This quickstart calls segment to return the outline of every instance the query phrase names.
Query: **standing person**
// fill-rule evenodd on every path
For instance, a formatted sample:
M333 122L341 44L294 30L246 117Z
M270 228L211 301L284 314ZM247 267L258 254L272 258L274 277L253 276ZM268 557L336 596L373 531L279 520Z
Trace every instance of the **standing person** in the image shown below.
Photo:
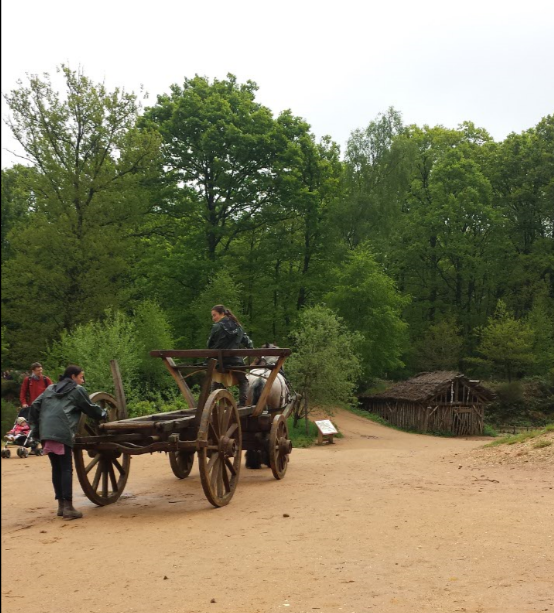
M242 346L249 348L253 348L253 343L244 331L239 321L230 309L228 309L222 305L216 305L211 310L211 318L214 323L208 341L208 349L238 349ZM248 392L248 380L245 371L234 371L233 373L238 380L239 388L239 406L245 406ZM239 356L223 359L223 366L232 370L233 366L241 365L244 366L244 361ZM225 386L219 383L212 383L212 391Z
M82 412L98 421L107 417L107 411L92 403L84 387L84 373L81 367L74 365L69 365L57 384L49 386L46 391L32 403L30 413L31 436L42 442L43 452L48 454L52 468L52 480L58 507L57 515L67 519L78 519L82 517L82 513L73 508L72 501L72 476L73 472L72 451L76 432Z
M24 378L20 392L20 401L22 409L18 415L28 418L28 407L46 390L48 386L52 385L52 380L48 377L43 375L43 366L38 362L36 362L31 365L31 375Z

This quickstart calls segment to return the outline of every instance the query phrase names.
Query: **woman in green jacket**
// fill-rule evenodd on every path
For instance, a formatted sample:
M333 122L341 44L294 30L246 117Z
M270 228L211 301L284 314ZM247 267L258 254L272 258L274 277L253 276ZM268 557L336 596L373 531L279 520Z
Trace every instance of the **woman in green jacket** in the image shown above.
M214 323L208 341L208 349L238 349L242 346L249 348L253 348L253 343L244 331L239 321L229 308L228 309L222 305L216 305L211 310L211 316ZM240 370L236 370L232 372L238 380L239 390L239 406L245 406L248 392L248 380L244 371ZM234 366L240 365L244 366L244 362L240 357L224 358L223 364L226 369L232 370ZM224 387L221 383L212 383L212 391Z
M74 509L72 502L72 477L73 471L72 452L75 436L82 412L96 420L106 419L108 411L92 403L84 387L84 371L80 366L70 365L66 369L59 382L50 386L32 403L29 418L32 436L37 440L41 440L44 453L48 454L52 468L52 480L58 507L57 515L67 519L78 519L82 517L82 513Z

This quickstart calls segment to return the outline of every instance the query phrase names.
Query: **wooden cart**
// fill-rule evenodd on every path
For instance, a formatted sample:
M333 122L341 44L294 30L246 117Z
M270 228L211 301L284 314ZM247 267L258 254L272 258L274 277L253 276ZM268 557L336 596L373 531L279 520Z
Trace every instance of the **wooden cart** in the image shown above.
M267 399L272 385L285 360L291 354L289 349L247 349L241 350L177 350L151 351L151 356L161 358L176 382L190 409L127 419L125 398L117 363L111 363L115 384L116 398L104 392L91 393L91 400L108 410L108 423L97 423L82 415L74 447L75 466L79 481L86 496L97 505L103 506L116 502L123 492L129 475L131 456L160 451L168 452L170 467L177 478L184 479L189 475L197 453L202 486L205 494L212 506L220 507L229 503L237 486L241 465L242 449L263 453L276 479L281 479L285 476L292 447L288 434L287 421L297 397L292 393L284 405L275 410L266 410ZM278 357L277 364L265 367L269 373L257 404L238 408L232 395L225 388L210 392L215 372L226 373L222 359L233 356L253 358L264 356ZM205 371L206 375L199 398L195 398L185 379L199 371ZM249 370L260 366L233 366L232 370ZM182 360L206 360L200 364L191 364Z

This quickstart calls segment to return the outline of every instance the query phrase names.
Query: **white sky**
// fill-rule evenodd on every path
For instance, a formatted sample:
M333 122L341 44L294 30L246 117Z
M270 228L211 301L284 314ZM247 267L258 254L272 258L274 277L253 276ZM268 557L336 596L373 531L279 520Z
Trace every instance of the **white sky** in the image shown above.
M185 1L103 0L2 0L2 94L10 91L25 74L55 73L56 66L64 62L74 69L81 67L89 78L105 82L109 89L119 86L138 92L141 83L150 95L150 105L173 84L195 75L222 78L230 71L242 82L251 79L259 85L257 99L277 113L288 108L309 122L317 137L328 134L343 147L351 131L364 126L391 105L402 113L405 123L455 126L467 119L488 130L496 140L534 126L544 116L554 112L554 0L399 0L395 2L359 0L285 0ZM14 147L8 128L2 124L2 167L10 166L15 159L3 149ZM2 99L2 118L9 112Z

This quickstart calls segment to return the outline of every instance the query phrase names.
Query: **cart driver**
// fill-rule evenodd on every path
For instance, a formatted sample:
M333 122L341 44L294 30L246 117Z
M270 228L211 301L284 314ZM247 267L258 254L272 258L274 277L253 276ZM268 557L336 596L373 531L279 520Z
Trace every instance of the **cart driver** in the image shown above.
M244 331L239 321L229 308L228 309L222 305L216 305L211 310L211 318L214 323L208 341L208 349L238 349L241 347L253 348L253 344L251 340ZM248 392L248 380L246 374L243 370L237 370L232 373L238 381L239 393L239 406L245 406ZM233 366L245 366L243 361L240 357L236 356L235 357L225 358L223 365L226 368L232 370ZM223 388L225 386L215 381L212 385L212 390Z

